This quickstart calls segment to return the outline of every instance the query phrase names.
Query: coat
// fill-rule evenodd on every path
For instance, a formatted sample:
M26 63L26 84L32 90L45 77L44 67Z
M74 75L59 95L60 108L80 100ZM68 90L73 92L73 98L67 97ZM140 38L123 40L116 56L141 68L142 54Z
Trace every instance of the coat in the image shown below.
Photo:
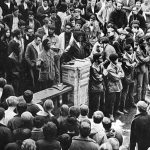
M13 21L13 15L11 14L6 15L3 19L4 21L8 26L10 30L12 29ZM20 23L21 20L22 22L22 15L20 13L18 17Z
M145 31L146 27L146 22L144 16L140 15L142 14L136 14L138 15L131 14L133 15L129 16L129 25L131 28L131 24L133 20L138 20L140 23L139 27L144 31Z
M41 26L40 22L38 20L34 19L34 32L36 32L38 28L42 27ZM27 26L29 26L29 20L27 20L26 23Z
M92 139L91 138L87 138L85 139L80 137L80 136L76 136L72 138L72 142L70 147L69 150L98 150L99 148L98 144Z
M150 115L149 115L145 112L142 113L137 115L133 120L131 126L130 142L130 150L135 150L136 143L137 143L138 149L139 150L147 150L150 146L150 125L149 127L150 123Z
M136 53L137 61L138 59L139 63L137 67L137 72L140 73L145 73L148 69L148 65L150 61L150 57L148 51L147 53L147 50L145 54L144 51L139 48L141 47L138 47Z
M104 91L104 84L102 75L103 71L103 69L102 65L99 65L98 69L94 64L91 66L90 73L90 84L89 88L90 86L90 91L93 92L98 92L99 93Z
M25 55L25 59L27 62L30 68L35 67L37 59L38 59L38 52L37 51L32 44L32 42L28 44L26 50Z
M118 12L116 9L110 13L109 19L108 23L112 23L114 25L118 28L125 28L126 27L128 22L127 17L125 12L121 10L121 11Z
M124 72L121 67L122 66L116 65L115 65L112 63L110 63L107 69L108 74L107 77L107 86L108 90L110 93L113 92L121 92L122 88L123 88L121 80L124 76Z

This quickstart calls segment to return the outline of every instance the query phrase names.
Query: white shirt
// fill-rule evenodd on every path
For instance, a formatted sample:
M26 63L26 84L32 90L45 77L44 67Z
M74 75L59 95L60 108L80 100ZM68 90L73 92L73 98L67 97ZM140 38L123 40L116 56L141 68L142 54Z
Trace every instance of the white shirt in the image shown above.
M8 7L9 9L10 7L10 1L8 4L7 2L5 3Z
M28 7L26 3L23 4L24 6L25 11Z
M13 16L13 18L12 31L15 31L13 30L18 29L18 25L19 21L18 17Z
M5 111L5 125L7 125L9 120L11 119L16 115L17 115L13 110L15 109L10 107Z

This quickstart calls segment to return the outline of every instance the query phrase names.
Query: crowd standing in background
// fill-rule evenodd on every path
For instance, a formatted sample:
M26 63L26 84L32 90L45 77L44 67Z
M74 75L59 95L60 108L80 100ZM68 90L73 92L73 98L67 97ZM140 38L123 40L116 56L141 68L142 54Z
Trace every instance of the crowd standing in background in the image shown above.
M123 140L121 129L113 127L114 115L121 115L128 114L128 108L133 107L137 107L138 112L132 122L129 149L133 150L138 146L138 150L147 150L150 146L150 124L149 107L145 99L146 91L150 89L149 73L150 73L150 0L1 0L0 3L0 150L86 150L111 150L128 149L122 146ZM61 73L61 65L65 64L75 59L83 59L91 62L89 88L89 105L73 106L69 107L64 103L59 110L59 115L53 115L54 105L52 100L46 100L42 105L32 103L33 93L40 91L62 82ZM23 94L22 98L18 97Z

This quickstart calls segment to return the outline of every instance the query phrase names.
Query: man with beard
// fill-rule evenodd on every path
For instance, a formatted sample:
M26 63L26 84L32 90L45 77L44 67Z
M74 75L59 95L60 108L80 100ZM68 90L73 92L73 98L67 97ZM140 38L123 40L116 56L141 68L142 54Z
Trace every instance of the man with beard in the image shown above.
M107 22L114 24L112 25L116 26L117 29L124 28L126 27L128 22L127 19L126 13L123 11L122 10L122 5L124 5L120 2L117 2L116 5L116 9L115 10L111 12L109 19L109 21Z
M73 33L71 32L72 28L72 27L71 23L66 23L65 27L65 31L60 34L59 37L59 45L60 53L62 54L70 48L70 44L71 44L74 38L73 37Z

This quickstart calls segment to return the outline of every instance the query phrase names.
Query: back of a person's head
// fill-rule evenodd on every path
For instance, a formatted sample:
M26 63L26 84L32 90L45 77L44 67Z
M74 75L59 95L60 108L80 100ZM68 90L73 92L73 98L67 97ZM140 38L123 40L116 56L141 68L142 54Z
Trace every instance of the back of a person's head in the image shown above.
M91 122L87 119L85 119L81 121L80 124L79 130L80 132L81 137L85 138L89 136L91 131Z
M17 98L16 96L9 96L6 100L6 102L9 108L10 107L16 107L18 103Z
M14 96L15 94L14 89L12 85L6 84L3 89L3 93L2 94L1 99L3 99L3 100L9 97L10 96Z
M17 106L17 111L19 115L20 115L27 110L27 104L22 102L20 103L18 103Z
M56 138L57 134L57 128L56 124L53 123L53 122L49 122L43 126L43 134L46 140L47 139Z
M5 79L1 77L0 80L0 88L4 88L4 86L5 86L7 82L6 79Z
M102 121L103 126L105 130L109 130L110 129L112 125L111 121L108 117L104 117Z
M21 141L25 140L29 138L31 138L31 130L26 128L22 129L24 128L20 128L13 130L13 136L15 141Z
M21 148L21 150L36 150L36 144L34 140L30 139L27 139L23 141Z
M63 104L60 109L60 112L61 116L68 116L69 112L69 108L68 105L64 104Z
M33 123L34 127L39 128L41 128L44 124L45 120L44 119L42 116L37 116L33 119Z
M58 139L60 142L62 149L63 150L68 150L71 144L72 140L69 134L65 133L61 135L60 135Z
M89 112L89 107L87 105L83 104L80 106L80 112L82 116L87 116Z
M70 116L78 118L80 114L80 108L77 106L71 106L69 109L69 114Z
M111 144L109 142L105 142L107 143L104 143L101 145L99 150L113 150Z
M25 121L29 121L33 119L33 117L31 113L27 111L26 111L22 113L21 116L22 120Z
M33 98L33 92L30 90L26 90L23 95L23 97L26 102L27 103L31 103L31 102Z
M104 117L104 115L102 111L95 111L93 114L93 122L98 124L101 123Z
M113 150L119 150L119 141L115 138L109 138L108 141L112 146Z
M51 99L47 99L44 103L43 107L46 112L49 111L53 110L54 109L54 105L52 100Z
M5 109L1 107L0 108L0 120L2 120L5 116Z

